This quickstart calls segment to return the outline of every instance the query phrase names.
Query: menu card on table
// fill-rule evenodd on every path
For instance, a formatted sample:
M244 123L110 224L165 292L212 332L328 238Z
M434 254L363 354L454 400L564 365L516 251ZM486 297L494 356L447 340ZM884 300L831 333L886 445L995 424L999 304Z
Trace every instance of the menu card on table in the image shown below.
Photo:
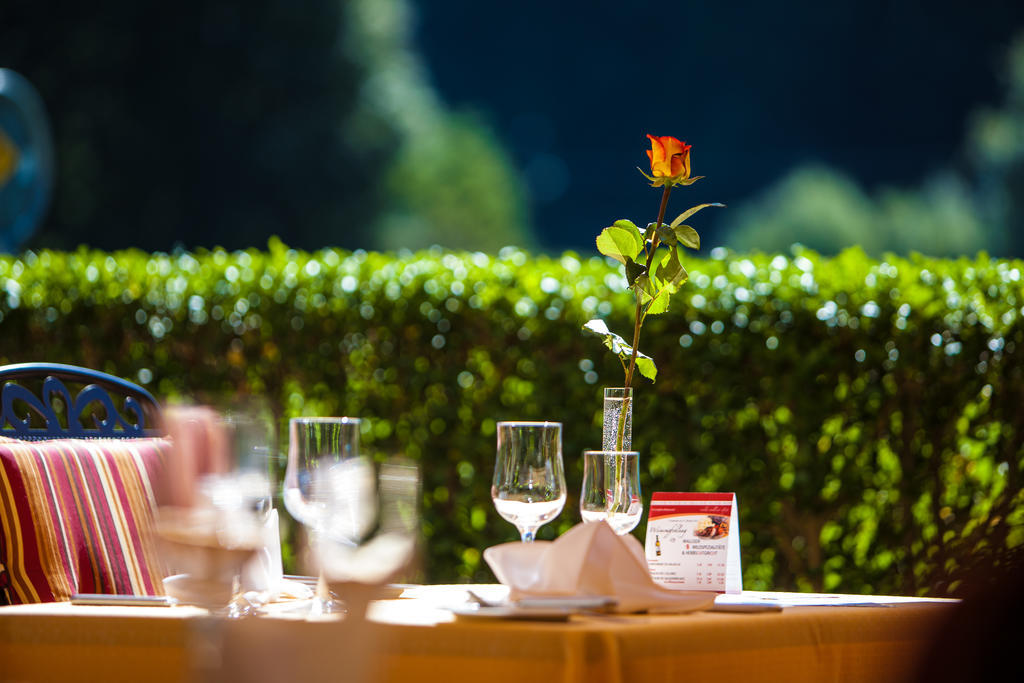
M684 590L703 590L733 593L742 592L742 579L740 557L738 508L735 493L677 493L655 492L652 497L646 535L645 554L652 577L655 582L666 587Z

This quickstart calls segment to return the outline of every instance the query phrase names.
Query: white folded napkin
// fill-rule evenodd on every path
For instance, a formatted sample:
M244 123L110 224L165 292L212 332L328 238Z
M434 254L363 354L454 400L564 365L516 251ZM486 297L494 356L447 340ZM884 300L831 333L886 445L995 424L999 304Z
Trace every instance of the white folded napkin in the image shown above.
M272 508L269 512L261 530L262 546L255 557L247 563L242 572L241 588L245 591L266 592L270 594L270 600L275 599L281 588L283 573L279 522L278 511Z
M524 598L566 596L587 597L609 596L616 600L615 611L625 613L641 611L679 613L699 610L712 607L716 593L700 591L679 591L665 588L655 583L651 577L642 546L632 535L617 536L605 522L578 524L553 542L537 541L530 543L513 542L486 548L483 556L499 581L510 588L509 600L516 601Z

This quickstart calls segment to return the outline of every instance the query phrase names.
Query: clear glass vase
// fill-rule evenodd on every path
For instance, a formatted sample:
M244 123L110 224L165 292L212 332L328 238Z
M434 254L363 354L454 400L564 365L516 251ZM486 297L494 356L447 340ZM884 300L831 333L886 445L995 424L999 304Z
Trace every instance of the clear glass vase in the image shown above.
M633 392L631 387L625 388L604 388L602 451L631 451L632 414Z
M580 500L581 519L585 522L606 521L619 536L628 533L638 525L643 513L639 473L639 453L631 451L624 452L612 451L584 451L584 474Z

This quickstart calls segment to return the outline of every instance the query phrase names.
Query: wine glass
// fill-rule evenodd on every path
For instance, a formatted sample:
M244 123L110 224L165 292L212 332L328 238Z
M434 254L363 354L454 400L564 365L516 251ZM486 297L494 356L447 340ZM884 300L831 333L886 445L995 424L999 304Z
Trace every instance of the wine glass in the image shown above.
M580 503L581 516L584 522L606 521L617 534L623 535L631 531L638 525L643 513L639 476L639 453L634 451L584 451L584 472Z
M566 496L566 487L561 448L561 422L499 422L497 426L497 454L491 494L496 510L503 518L516 526L523 542L532 542L539 527L556 517L564 507Z
M177 457L191 465L192 498L181 498L184 505L160 508L157 529L169 565L180 572L164 580L164 589L182 602L199 605L230 618L252 614L267 597L258 591L242 595L243 575L257 561L263 560L267 550L266 530L270 508L271 492L268 464L269 424L235 415L224 420L212 408L197 406L168 410L168 428L178 448Z
M410 563L414 556L419 525L418 505L420 488L419 468L413 463L401 458L391 458L379 463L361 454L318 470L319 487L329 493L326 518L316 541L315 549L322 572L330 586L338 591L347 606L347 618L362 618L369 598L377 587L395 579Z
M250 402L247 407L229 412L222 420L232 463L232 475L221 482L215 495L230 506L240 523L250 527L260 536L261 543L255 558L246 564L239 577L237 594L231 605L233 611L242 614L252 613L268 601L278 589L281 576L281 560L278 518L273 506L272 485L275 453L270 445L273 441L272 422Z
M198 485L200 495L213 507L223 512L228 528L262 526L266 521L272 506L270 475L271 459L269 444L271 440L269 422L245 413L230 413L219 420L218 427L227 462L227 471L203 475Z
M361 419L346 417L296 417L289 421L289 450L283 489L284 504L294 518L309 529L313 537L313 546L317 543L317 535L324 531L332 514L332 500L335 495L322 472L337 464L358 457ZM310 615L315 616L344 611L344 605L330 597L323 572L319 571L318 587L311 606Z

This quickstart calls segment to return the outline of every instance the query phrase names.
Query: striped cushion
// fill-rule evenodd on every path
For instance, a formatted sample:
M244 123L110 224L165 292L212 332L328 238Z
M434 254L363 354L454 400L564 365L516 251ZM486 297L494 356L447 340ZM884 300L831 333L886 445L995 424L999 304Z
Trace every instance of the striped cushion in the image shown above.
M67 600L73 593L162 594L162 571L152 532L156 498L154 486L170 446L166 439L62 440L27 442L0 437L0 605Z

